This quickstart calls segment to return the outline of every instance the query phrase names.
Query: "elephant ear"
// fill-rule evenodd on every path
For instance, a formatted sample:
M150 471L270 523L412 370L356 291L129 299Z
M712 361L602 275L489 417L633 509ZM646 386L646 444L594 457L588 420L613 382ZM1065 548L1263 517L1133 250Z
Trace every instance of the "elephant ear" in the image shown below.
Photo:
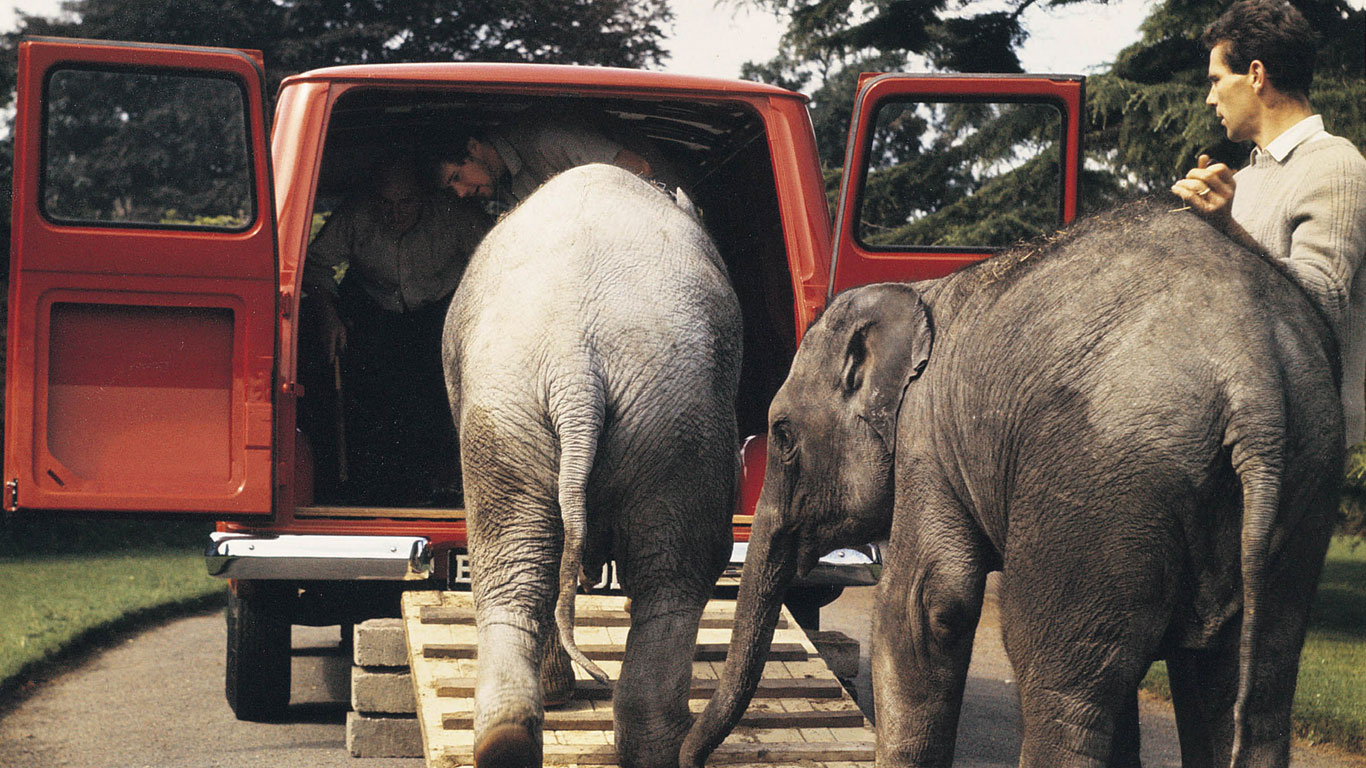
M867 422L880 437L891 454L895 454L898 413L908 385L922 373L927 364L933 343L933 327L928 309L918 295L908 286L889 284L869 287L857 303L855 310L859 319L847 339L840 379L841 391L856 415Z

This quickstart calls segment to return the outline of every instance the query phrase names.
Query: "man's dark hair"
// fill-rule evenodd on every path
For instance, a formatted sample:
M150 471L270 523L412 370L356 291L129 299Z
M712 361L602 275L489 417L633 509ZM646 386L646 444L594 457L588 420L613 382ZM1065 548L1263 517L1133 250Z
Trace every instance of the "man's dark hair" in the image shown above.
M470 138L483 139L482 135L462 127L455 127L436 135L430 136L423 142L426 156L431 160L438 161L462 162L469 158L468 142Z
M1212 49L1221 43L1227 43L1225 58L1229 69L1237 73L1246 73L1254 59L1263 62L1270 84L1283 93L1307 97L1312 80L1318 42L1318 36L1301 13L1286 0L1240 0L1204 30L1201 40L1207 48Z
M429 135L419 141L419 152L423 159L426 181L439 186L438 172L440 163L446 162L460 164L470 159L469 142L471 138L485 141L483 134L461 127L455 127L436 135Z

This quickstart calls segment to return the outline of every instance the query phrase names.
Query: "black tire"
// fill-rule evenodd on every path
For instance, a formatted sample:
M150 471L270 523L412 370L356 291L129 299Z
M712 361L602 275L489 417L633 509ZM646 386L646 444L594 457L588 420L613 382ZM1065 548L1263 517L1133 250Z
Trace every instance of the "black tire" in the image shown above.
M227 630L225 692L230 706L238 720L264 722L280 720L287 711L290 695L291 659L291 620L288 608L291 591L288 584L280 582L247 582L238 582L236 590L230 592L226 616Z
M784 598L784 603L797 622L804 630L815 631L820 629L819 618L820 608L832 602L842 594L843 586L821 585L803 585L789 588Z

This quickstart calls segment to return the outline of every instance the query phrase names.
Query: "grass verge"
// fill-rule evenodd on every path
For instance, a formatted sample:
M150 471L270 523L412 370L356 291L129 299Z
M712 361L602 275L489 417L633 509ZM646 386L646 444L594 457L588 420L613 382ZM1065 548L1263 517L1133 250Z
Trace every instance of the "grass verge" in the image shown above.
M1303 652L1292 716L1296 735L1310 743L1328 743L1356 753L1366 753L1366 539L1338 536L1331 544L1313 609ZM1143 684L1144 690L1164 698L1171 698L1165 664L1159 662L1153 666Z
M114 633L187 608L213 605L224 600L224 582L206 575L202 553L208 530L204 525L110 524L98 538L84 532L90 525L65 521L0 530L0 699L8 698L23 688L28 680L46 667L98 643Z

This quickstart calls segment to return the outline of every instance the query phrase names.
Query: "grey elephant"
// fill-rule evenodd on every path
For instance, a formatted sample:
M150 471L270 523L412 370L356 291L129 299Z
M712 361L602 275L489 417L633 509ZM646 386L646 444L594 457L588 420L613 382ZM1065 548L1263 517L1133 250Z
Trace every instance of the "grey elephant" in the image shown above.
M740 310L723 262L689 202L611 165L572 168L548 182L499 222L476 250L447 315L443 347L448 391L460 436L479 655L474 719L475 761L478 766L541 766L543 712L538 674L543 649L557 637L575 661L604 683L607 676L573 643L574 595L582 565L591 571L614 557L623 589L632 600L631 625L614 694L615 743L621 766L673 765L692 718L686 703L700 615L730 555L738 444L734 406L741 358Z
M771 404L767 467L739 597L739 618L720 687L684 742L680 764L698 766L732 728L753 694L785 585L829 549L889 537L871 641L878 766L948 766L952 763L961 700L988 571L1002 570L999 600L1004 642L1018 680L1023 726L1021 766L1138 765L1137 686L1153 660L1167 659L1185 766L1283 766L1288 763L1290 708L1307 617L1333 524L1343 459L1336 336L1327 320L1283 269L1161 201L1143 201L1082 222L1056 235L931 282L870 285L838 295L803 340L789 377Z

